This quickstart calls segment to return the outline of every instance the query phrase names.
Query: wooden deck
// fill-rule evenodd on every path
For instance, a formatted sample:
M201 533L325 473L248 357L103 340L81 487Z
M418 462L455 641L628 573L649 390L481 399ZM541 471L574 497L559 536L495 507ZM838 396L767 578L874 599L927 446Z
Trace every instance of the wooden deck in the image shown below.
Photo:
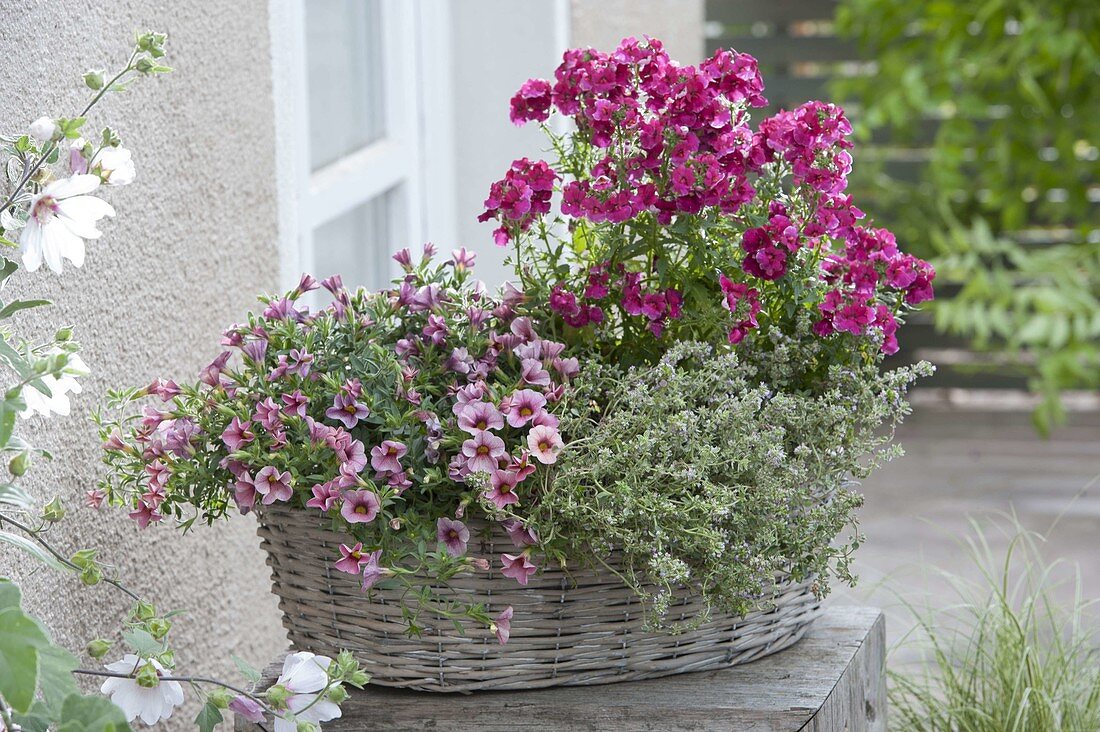
M829 602L868 604L885 608L889 641L898 640L909 628L898 597L917 604L929 598L939 606L957 600L946 581L927 570L927 563L975 578L956 542L970 531L968 520L971 516L988 525L1000 515L1014 510L1024 527L1049 535L1043 552L1048 560L1062 558L1080 567L1084 597L1100 598L1100 412L1071 414L1071 424L1044 441L1035 435L1027 413L918 408L899 432L898 439L908 454L884 467L864 483L865 505L861 512L861 527L868 540L858 551L856 565L862 581L856 589L837 591ZM999 550L1007 546L1006 536L994 529L987 532L993 546ZM1056 596L1071 602L1074 588L1069 584L1056 591Z

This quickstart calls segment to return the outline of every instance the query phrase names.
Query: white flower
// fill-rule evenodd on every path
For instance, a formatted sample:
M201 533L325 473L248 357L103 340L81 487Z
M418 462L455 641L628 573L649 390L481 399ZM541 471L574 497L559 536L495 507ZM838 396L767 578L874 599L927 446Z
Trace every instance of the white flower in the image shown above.
M285 686L290 695L287 700L289 710L294 713L297 721L318 723L341 717L340 706L326 699L318 699L319 693L328 686L327 670L331 662L330 658L307 652L296 652L286 657L282 671L275 684ZM276 717L274 724L274 732L296 732L297 723Z
M19 415L25 419L36 413L46 417L55 414L68 417L71 407L68 393L80 393L82 389L76 378L88 375L89 369L79 355L71 354L62 376L46 375L40 378L50 391L51 395L47 396L30 384L23 387L22 394L26 407Z
M48 117L43 116L34 121L30 126L29 131L32 137L41 142L45 142L51 140L58 128L54 120Z
M129 184L136 178L136 172L131 152L123 147L105 147L94 154L90 162L84 157L84 149L87 144L83 138L78 138L71 143L69 162L73 174L95 173L107 186L120 186Z
M101 217L114 215L114 209L103 200L87 194L97 189L101 181L97 175L75 175L70 178L53 182L31 199L29 219L20 237L24 265L30 271L36 271L44 261L55 272L62 273L62 259L68 259L77 267L82 266L85 254L84 239L98 238L102 233L94 226Z
M183 703L184 697L181 683L173 681L162 681L152 688L141 687L133 678L111 678L104 682L101 688L102 693L110 696L112 702L121 708L129 723L139 716L146 725L152 725L171 716L173 708ZM131 674L140 662L135 654L127 654L120 660L104 666L107 670L117 673ZM149 660L160 673L163 668L156 660Z

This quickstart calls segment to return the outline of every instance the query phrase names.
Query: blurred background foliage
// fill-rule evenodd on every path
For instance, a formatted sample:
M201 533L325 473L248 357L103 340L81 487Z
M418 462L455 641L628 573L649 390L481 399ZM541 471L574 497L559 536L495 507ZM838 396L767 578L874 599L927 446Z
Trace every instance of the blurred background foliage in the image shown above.
M889 0L842 0L836 8L835 30L841 39L854 39L864 63L832 68L831 89L850 105L860 139L881 151L869 161L857 156L855 188L873 188L876 220L895 230L913 251L936 261L941 298L932 309L938 331L967 338L974 348L997 355L985 363L1026 376L1028 387L1042 398L1034 419L1043 433L1064 419L1061 395L1067 390L1100 386L1100 204L1100 4L1093 0L979 0L972 2ZM907 155L920 172L896 164Z

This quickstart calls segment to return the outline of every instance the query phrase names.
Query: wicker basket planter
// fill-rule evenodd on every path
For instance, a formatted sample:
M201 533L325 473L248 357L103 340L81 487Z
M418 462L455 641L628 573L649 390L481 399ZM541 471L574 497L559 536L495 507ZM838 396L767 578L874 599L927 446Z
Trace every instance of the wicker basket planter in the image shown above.
M464 692L597 684L721 668L754 660L788 647L801 638L820 609L808 582L796 583L778 576L770 607L743 617L718 616L694 629L677 634L644 631L641 607L630 589L611 573L584 569L567 573L548 566L524 587L498 574L454 578L449 591L469 602L483 602L493 614L510 604L522 621L513 626L510 642L502 647L490 632L457 633L451 621L441 618L420 618L430 629L420 638L408 638L397 591L377 588L370 598L361 591L358 578L331 568L331 560L348 538L330 530L315 514L276 504L259 509L259 528L289 639L296 648L332 655L344 648L353 652L371 675L373 684L429 691ZM471 542L472 553L488 557L514 549L504 533ZM698 601L686 600L677 607L689 618L699 609Z

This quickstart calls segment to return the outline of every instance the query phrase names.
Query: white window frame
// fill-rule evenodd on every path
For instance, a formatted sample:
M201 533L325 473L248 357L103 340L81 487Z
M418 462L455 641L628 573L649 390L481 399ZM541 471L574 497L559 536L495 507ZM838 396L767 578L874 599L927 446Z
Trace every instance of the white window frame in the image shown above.
M400 194L388 212L388 229L395 239L387 244L392 250L417 245L432 237L449 244L455 237L453 169L452 93L448 70L450 4L444 0L381 0L384 119L384 136L316 171L311 171L305 29L308 0L269 0L272 45L280 247L280 284L291 288L303 271L317 274L315 266L314 230L399 186ZM386 282L397 272L396 264L385 258L392 268L379 278Z

